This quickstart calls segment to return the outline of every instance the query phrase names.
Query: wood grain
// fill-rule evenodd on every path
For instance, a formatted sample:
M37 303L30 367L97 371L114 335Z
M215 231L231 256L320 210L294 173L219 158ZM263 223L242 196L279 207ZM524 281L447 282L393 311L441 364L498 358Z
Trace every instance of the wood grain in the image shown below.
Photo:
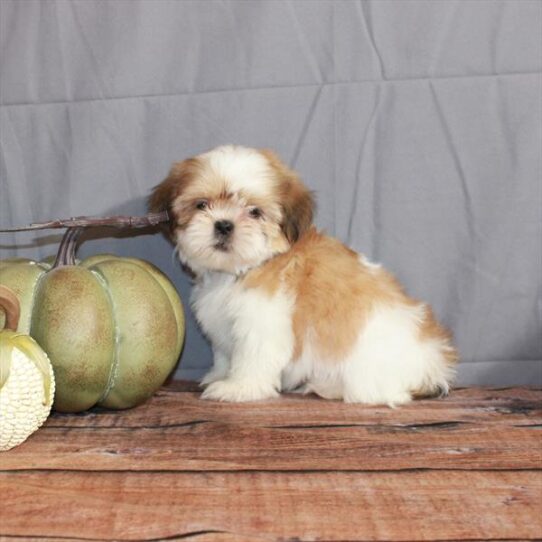
M523 472L450 472L357 473L56 473L0 473L3 505L0 509L0 524L5 535L146 540L216 532L239 536L262 536L284 540L400 540L527 539L539 536L542 528L539 512L541 473Z
M501 390L481 389L456 390L444 400L424 400L396 409L355 405L287 394L277 400L237 405L201 401L194 383L173 383L139 408L119 412L97 409L78 415L55 414L24 444L0 455L0 540L80 541L105 540L188 540L192 542L218 542L387 540L416 541L534 540L541 536L542 462L542 391L519 388Z
M304 427L282 429L206 422L177 427L128 429L124 428L47 428L38 432L19 447L2 455L2 470L52 469L67 470L172 470L176 471L271 470L394 470L421 468L444 469L532 469L540 466L541 430L537 427L500 427L478 424L446 424L399 427L388 426Z
M195 383L173 383L167 388L162 389L148 402L136 408L123 411L109 411L97 408L76 415L55 413L46 423L46 427L167 427L199 421L214 421L228 423L263 425L267 427L284 427L306 425L391 424L395 426L456 421L463 422L478 422L487 424L524 425L542 424L542 391L519 388L500 390L473 388L466 390L455 390L445 399L416 401L396 409L379 406L353 405L338 401L328 401L312 396L285 394L277 399L247 404L228 404L201 400Z
M178 537L172 537L166 538L167 542L173 541L204 542L268 542L285 539L278 539L277 537L261 535L244 535L215 532L199 532ZM78 542L101 542L105 539L97 539L65 537L60 538L46 537L36 537L0 536L0 542L12 541L13 542ZM457 539L452 542L487 542L487 539L475 539L461 540ZM498 542L519 542L523 539L498 539ZM301 542L301 538L296 537L288 539L292 542ZM319 542L331 542L321 538L317 538ZM353 542L351 541L340 541L343 542Z
M166 538L168 542L172 541L205 542L268 542L275 539L274 537L258 535L244 535L212 531L203 531L185 535L170 537ZM0 542L12 541L13 542L101 542L105 539L89 538L61 537L62 538L53 537L31 536L0 536ZM500 540L498 542L510 542L512 541ZM483 542L481 541L474 541L470 540L469 542Z

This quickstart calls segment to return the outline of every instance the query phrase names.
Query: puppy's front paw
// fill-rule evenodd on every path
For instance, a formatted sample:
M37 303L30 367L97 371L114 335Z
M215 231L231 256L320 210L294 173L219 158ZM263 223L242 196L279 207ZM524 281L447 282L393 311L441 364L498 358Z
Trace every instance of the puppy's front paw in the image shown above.
M210 383L201 396L203 399L210 400L232 402L245 402L261 400L276 397L279 395L275 388L255 382L243 380L226 379Z
M199 385L201 387L205 387L217 381L224 379L226 376L227 372L220 370L213 369L207 373L200 382Z

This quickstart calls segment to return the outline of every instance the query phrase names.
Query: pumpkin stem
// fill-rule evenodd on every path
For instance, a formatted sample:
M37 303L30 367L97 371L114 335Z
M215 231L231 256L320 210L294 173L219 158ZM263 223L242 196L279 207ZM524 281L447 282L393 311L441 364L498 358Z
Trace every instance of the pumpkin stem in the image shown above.
M5 328L16 332L18 326L20 315L20 304L18 298L12 290L6 286L0 285L0 308L4 311L6 316L5 321Z
M75 256L77 242L84 229L83 227L69 227L63 235L53 267L56 268L61 266L72 265L76 265Z

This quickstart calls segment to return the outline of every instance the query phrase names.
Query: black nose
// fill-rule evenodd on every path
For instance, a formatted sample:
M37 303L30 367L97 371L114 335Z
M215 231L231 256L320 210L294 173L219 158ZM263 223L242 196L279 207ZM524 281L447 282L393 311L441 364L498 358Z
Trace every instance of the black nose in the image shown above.
M231 234L234 228L234 223L228 220L219 220L221 221L216 221L214 226L215 228L215 232L220 235L225 236L227 236Z

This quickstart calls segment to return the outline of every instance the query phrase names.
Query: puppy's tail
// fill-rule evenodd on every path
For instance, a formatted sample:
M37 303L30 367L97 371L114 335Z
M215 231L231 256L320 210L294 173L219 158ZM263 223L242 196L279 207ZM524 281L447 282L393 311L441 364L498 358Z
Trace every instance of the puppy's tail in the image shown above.
M413 399L430 398L440 398L448 395L452 384L456 378L456 365L458 358L457 351L449 344L445 344L440 347L438 354L434 356L429 366L429 369L424 380L420 386L411 392Z
M440 384L431 389L424 389L416 390L412 392L412 398L417 400L418 399L423 399L442 398L448 395L450 390L450 386L446 382L445 386Z

